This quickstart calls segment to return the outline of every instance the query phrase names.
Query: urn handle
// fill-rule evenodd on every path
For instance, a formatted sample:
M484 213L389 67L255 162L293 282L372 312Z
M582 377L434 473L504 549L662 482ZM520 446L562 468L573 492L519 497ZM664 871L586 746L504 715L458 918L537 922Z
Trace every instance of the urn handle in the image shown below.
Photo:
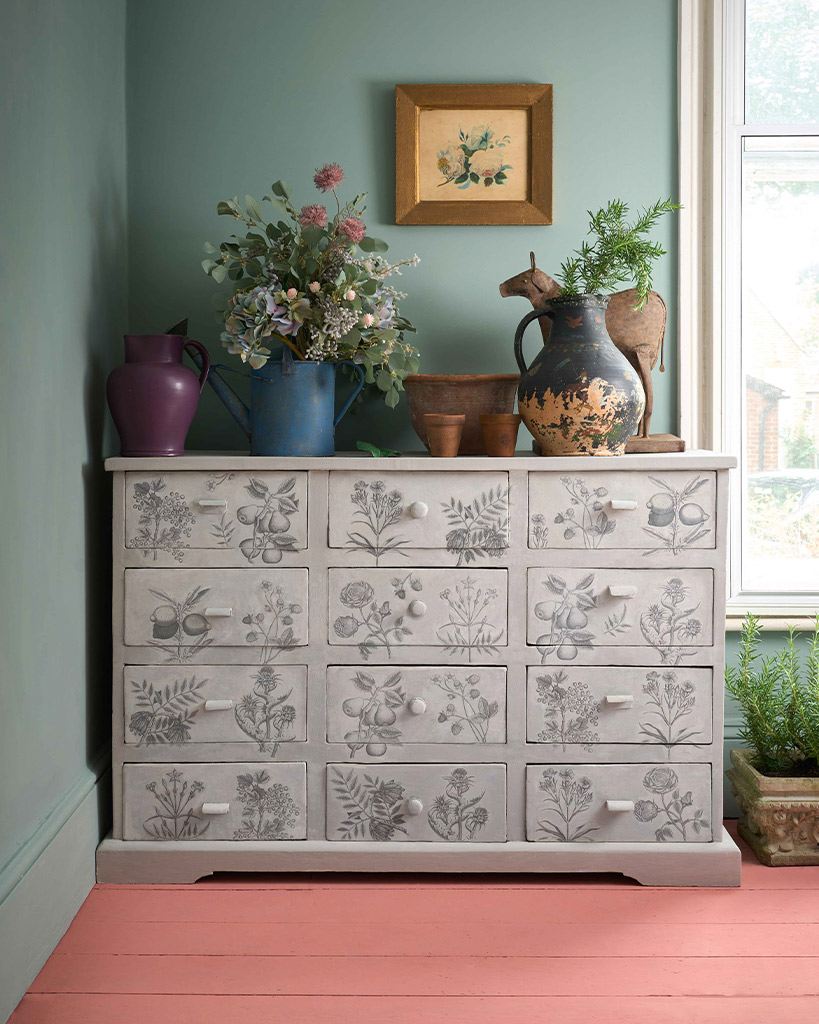
M514 353L519 368L522 375L528 371L528 367L523 357L522 348L522 341L525 330L532 321L541 317L545 316L552 320L554 319L554 311L546 307L534 310L525 316L520 322L515 333L514 344Z
M208 352L204 345L199 342L192 339L186 338L183 344L185 350L192 348L196 350L201 356L201 370L199 379L200 389L201 393L207 380L210 366L210 361Z

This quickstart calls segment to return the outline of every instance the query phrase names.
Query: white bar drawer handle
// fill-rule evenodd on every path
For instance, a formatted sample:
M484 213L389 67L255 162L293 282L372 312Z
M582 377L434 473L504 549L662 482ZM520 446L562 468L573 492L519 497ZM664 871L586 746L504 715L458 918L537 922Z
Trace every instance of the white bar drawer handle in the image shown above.
M204 710L207 711L223 711L233 709L233 699L210 699L205 701Z
M409 798L406 803L406 810L408 815L415 816L422 814L424 808L421 800L417 798Z
M209 618L220 617L231 617L233 612L232 607L209 607L204 609L204 615Z
M637 587L632 585L609 585L608 589L610 596L617 598L625 598L629 599L635 597L637 593Z
M428 505L422 501L414 501L409 507L409 513L411 517L416 519L425 518L428 514Z
M610 499L609 504L612 510L636 510L638 501L630 499Z
M206 815L216 816L221 815L225 815L229 813L230 805L229 803L206 803L208 802L202 804L202 813Z
M426 614L427 606L423 601L416 599L411 601L408 608L409 614L414 617L419 618Z
M410 713L415 716L423 715L427 709L427 705L426 701L419 697L415 697L410 699L407 706Z
M633 695L627 694L620 695L605 695L605 703L609 705L621 706L633 704L634 699Z
M606 803L607 810L614 813L626 813L634 811L634 802L629 800L607 800Z
M197 504L202 508L227 508L227 501L223 499L198 499Z

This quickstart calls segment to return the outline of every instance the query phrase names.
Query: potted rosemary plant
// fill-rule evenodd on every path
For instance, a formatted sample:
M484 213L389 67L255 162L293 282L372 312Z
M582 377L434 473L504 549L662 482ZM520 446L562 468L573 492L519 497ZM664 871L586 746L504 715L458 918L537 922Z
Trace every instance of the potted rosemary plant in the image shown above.
M643 339L637 336L626 345L640 372L612 340L606 328L606 308L612 291L621 282L634 284L634 309L642 310L650 295L654 263L666 253L661 244L646 237L662 216L681 207L670 200L659 200L641 212L633 223L627 223L628 205L617 199L595 213L589 212L591 241L585 241L563 264L545 308L536 309L522 320L515 335L515 355L522 374L518 392L519 412L544 455L621 455L629 438L636 432L647 403L643 380L651 365L642 366L638 349ZM549 341L529 368L522 355L522 336L529 323L544 315L552 321Z
M738 664L726 670L726 689L741 708L743 723L740 735L749 748L729 751L733 768L727 772L740 810L739 831L761 862L772 866L810 864L819 865L819 615L808 643L807 666L803 666L797 644L798 635L792 628L781 650L764 658L759 651L761 629L757 617L748 615L743 623Z

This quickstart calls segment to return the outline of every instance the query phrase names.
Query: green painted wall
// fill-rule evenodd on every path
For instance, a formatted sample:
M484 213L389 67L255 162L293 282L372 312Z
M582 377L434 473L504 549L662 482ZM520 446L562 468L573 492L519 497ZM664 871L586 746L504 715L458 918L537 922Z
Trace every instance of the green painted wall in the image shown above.
M120 357L126 300L126 161L124 69L125 0L3 0L0 39L0 127L3 199L0 209L0 567L0 688L3 708L0 729L0 902L38 849L38 844L93 784L100 755L106 749L110 727L110 602L107 591L110 525L108 487L101 466L105 437L104 378ZM89 838L89 857L97 830Z
M586 210L619 195L635 206L676 193L676 0L505 0L473 0L469 5L420 0L411 3L315 0L295 6L284 0L140 0L128 6L128 106L131 324L134 330L160 330L188 314L193 335L206 343L221 362L239 363L220 348L210 300L216 286L200 271L203 241L218 242L231 222L214 214L217 200L237 194L261 194L279 176L296 187L298 201L314 202L313 168L335 160L346 170L352 191L369 190L368 227L400 254L418 253L423 263L401 279L409 297L402 308L416 325L426 372L513 372L513 329L529 307L524 299L500 299L497 284L525 267L532 248L542 269L553 271L587 231ZM487 82L552 82L555 108L554 225L543 227L399 227L394 224L394 85L398 82ZM669 255L656 273L656 288L669 300L670 315L665 375L656 374L655 429L668 430L676 424L676 259ZM410 450L419 448L402 407L393 414L377 402L341 430L339 448L360 437ZM190 448L242 448L245 438L212 394L207 394L189 438ZM669 219L658 234L670 252L676 251L676 224Z

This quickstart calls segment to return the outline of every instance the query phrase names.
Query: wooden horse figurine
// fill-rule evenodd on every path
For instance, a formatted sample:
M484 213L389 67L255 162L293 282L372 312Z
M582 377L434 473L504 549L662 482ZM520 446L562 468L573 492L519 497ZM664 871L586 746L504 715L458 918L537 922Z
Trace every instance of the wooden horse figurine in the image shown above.
M636 290L629 289L611 294L606 313L606 328L614 344L629 361L639 375L646 397L645 411L636 436L648 438L653 406L653 391L651 371L660 359L660 371L664 372L663 358L664 338L667 316L666 304L658 293L651 291L642 311L634 308L638 300ZM520 296L528 298L535 309L540 309L552 298L560 294L560 287L554 279L537 268L534 253L530 252L530 268L503 282L500 286L501 297ZM547 317L541 317L539 321L545 344L548 340L551 324Z

